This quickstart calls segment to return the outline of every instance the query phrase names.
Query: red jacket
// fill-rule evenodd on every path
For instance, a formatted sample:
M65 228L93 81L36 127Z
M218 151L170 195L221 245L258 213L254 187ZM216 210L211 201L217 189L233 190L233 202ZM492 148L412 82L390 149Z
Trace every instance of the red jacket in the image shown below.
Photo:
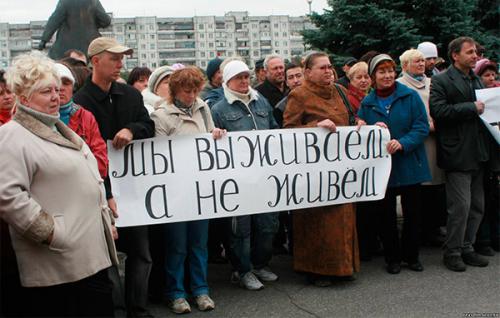
M103 180L107 175L108 165L107 148L106 144L101 136L98 125L92 113L84 109L78 105L75 106L79 108L71 117L68 126L82 138L87 144L97 160L99 172Z

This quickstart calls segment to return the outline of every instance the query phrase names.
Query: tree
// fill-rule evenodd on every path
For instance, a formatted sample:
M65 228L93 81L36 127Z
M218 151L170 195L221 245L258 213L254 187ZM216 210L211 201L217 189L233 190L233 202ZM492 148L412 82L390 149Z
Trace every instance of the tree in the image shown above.
M345 56L349 55L357 57L370 50L375 50L387 53L394 57L398 56L404 51L423 41L432 41L439 47L441 57L446 57L448 43L453 39L459 36L470 36L487 48L490 54L500 52L500 39L498 35L498 9L492 0L408 0L404 1L394 0L381 0L377 1L365 0L328 0L330 8L322 14L312 13L311 18L318 28L317 30L306 30L303 34L306 43L318 49Z

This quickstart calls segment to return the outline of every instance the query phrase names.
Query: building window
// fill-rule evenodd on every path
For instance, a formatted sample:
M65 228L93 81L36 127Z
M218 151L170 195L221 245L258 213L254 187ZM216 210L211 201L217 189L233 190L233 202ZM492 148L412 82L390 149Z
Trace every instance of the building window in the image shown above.
M198 28L199 30L203 30L204 29L204 25L203 24L199 24Z
M140 25L139 29L142 30L144 30L144 26L142 25Z
M156 68L157 67L157 63L155 62L153 62L152 65L153 68Z
M200 52L200 57L204 58L206 56L205 52Z
M210 52L210 57L212 58L216 57L215 56L214 52Z
M205 34L201 33L200 36L201 39L204 39L205 38Z
M154 59L155 57L155 53L151 53L150 56L150 57Z
M275 23L274 26L274 28L279 28L279 24L277 23Z
M146 45L145 44L141 44L141 49L146 49Z
M213 38L213 34L211 33L209 33L209 38L212 39Z
M201 42L200 45L201 48L204 48L205 47L205 43L203 42Z
M142 33L140 37L143 41L145 39L145 35L143 34Z
M287 35L288 37L287 32L283 32L283 37L287 37Z
M214 43L212 42L209 43L209 48L213 48L214 47Z
M156 49L155 44L151 43L153 44L150 44L150 48L151 50L155 50Z
M144 59L146 59L146 54L141 54L141 58Z
M155 39L155 35L153 34L152 34L149 36L151 37L149 38L154 40Z
M258 57L260 52L258 50L254 50L256 51L253 51L253 55L256 57Z
M149 26L149 30L154 30L154 25L150 24Z
M279 32L275 32L274 35L275 37L279 37Z
M276 47L279 47L279 42L278 41L274 41L276 42L274 43Z
M207 62L203 61L202 60L201 65L203 68L206 67L206 63Z

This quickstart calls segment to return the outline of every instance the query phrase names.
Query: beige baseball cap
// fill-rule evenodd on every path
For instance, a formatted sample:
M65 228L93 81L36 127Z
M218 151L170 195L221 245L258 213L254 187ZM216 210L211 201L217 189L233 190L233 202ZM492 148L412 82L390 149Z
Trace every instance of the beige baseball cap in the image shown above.
M91 42L88 48L88 54L89 58L97 54L101 53L105 51L112 53L120 53L129 55L133 53L133 51L131 48L121 45L117 40L113 38L103 37L98 37Z

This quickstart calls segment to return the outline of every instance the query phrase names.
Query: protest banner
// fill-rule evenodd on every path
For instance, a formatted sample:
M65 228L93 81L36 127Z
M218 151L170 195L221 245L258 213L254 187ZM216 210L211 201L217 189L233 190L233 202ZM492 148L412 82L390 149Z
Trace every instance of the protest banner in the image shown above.
M290 210L360 201L380 200L384 197L391 169L391 159L386 150L386 145L390 138L388 130L375 126L364 126L358 131L353 127L341 127L334 133L322 128L268 130L237 132L229 133L219 140L213 140L210 134L154 138L134 141L121 150L115 150L109 145L110 176L114 196L117 202L120 216L117 220L117 226L129 226L175 222Z
M495 87L493 88L480 89L475 91L477 100L482 101L485 105L484 112L480 116L485 126L496 141L500 146L500 129L499 125L500 119L500 87Z

